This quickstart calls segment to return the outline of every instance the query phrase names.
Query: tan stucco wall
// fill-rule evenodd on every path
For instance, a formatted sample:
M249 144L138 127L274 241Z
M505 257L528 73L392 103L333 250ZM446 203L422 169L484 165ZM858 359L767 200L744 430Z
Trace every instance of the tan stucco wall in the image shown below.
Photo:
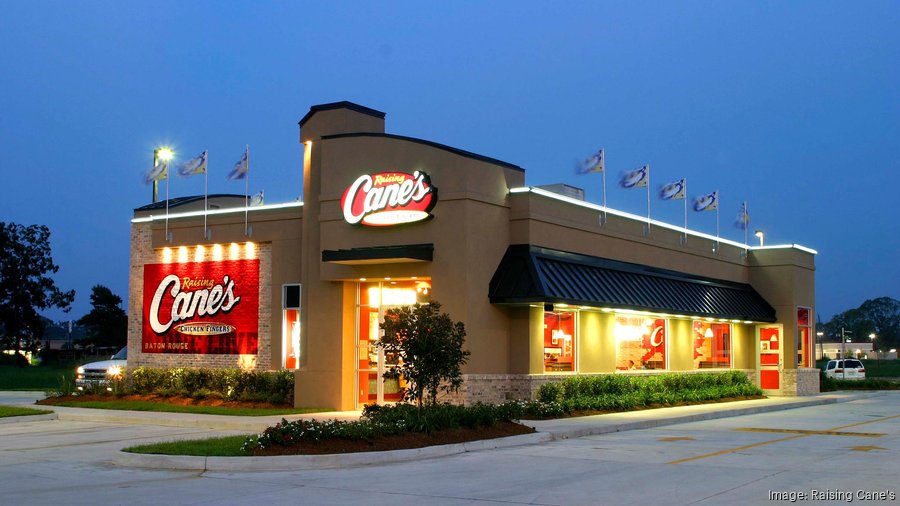
M773 250L753 250L749 257L749 283L775 308L777 322L783 325L782 363L785 369L797 369L795 356L796 352L798 328L797 323L797 306L815 308L815 271L813 255L794 249L777 249ZM810 322L816 322L814 308L810 315Z
M693 328L691 320L670 319L668 323L668 351L669 369L675 371L694 370L694 360L693 356L694 350Z

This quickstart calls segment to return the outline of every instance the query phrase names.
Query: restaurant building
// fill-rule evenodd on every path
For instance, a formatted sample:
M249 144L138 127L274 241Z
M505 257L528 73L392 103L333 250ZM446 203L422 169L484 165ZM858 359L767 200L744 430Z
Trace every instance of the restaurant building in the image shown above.
M588 203L576 189L565 185L527 187L522 167L429 141L385 132L385 114L350 102L315 105L300 121L300 141L304 147L303 201L247 207L244 195L210 195L206 212L203 196L170 199L135 209L132 222L129 315L129 367L216 367L295 370L296 405L351 410L368 403L397 400L398 383L382 379L388 358L376 345L384 312L392 307L438 299L454 320L465 322L470 359L464 368L464 386L451 400L469 403L532 397L540 384L572 375L686 373L726 369L741 370L771 395L802 395L818 392L818 371L812 367L815 251L796 245L753 247Z

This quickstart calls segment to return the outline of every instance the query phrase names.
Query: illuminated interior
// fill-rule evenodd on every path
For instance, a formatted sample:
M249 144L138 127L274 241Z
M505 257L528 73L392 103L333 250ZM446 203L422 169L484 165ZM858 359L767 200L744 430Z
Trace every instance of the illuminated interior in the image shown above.
M694 348L694 369L718 368L731 368L731 325L694 320L693 324Z
M575 370L575 313L571 311L563 312L544 312L544 372L571 372Z
M801 367L812 367L811 362L810 351L812 348L810 340L812 335L811 322L811 309L800 307L797 312L797 323L798 327L797 342L797 365Z
M431 281L427 279L398 279L384 278L383 282L362 280L358 283L357 328L357 363L358 379L357 402L361 404L396 402L401 400L401 388L406 387L403 378L385 378L384 374L389 367L398 363L398 357L379 348L377 344L382 334L380 324L383 320L385 311L391 308L429 302L431 288Z
M616 315L613 333L616 343L616 370L636 370L667 369L666 344L666 319L652 318L644 316L634 316Z

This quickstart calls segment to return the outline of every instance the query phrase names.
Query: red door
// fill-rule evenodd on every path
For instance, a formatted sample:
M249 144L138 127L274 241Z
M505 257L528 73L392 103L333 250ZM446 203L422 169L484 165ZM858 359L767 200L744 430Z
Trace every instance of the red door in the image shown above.
M760 326L758 331L759 341L759 373L760 387L764 390L780 390L781 358L782 327L779 325L771 326Z

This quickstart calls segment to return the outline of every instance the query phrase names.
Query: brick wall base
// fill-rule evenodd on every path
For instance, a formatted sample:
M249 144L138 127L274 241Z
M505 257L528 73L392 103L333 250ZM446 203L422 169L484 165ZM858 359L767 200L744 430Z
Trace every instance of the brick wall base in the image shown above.
M499 404L509 400L530 400L536 398L537 392L541 385L548 382L562 381L573 374L548 374L526 375L491 374L463 374L464 383L458 392L439 396L439 401L457 404L471 405L479 402L487 404ZM601 376L611 374L650 375L661 374L654 371L630 371L626 373L610 373L582 374L578 376ZM739 370L747 375L751 381L755 381L755 370ZM695 371L679 371L678 374L692 374L713 372L708 370L699 370ZM816 391L818 391L818 382L816 382Z
M784 369L782 372L782 382L781 395L788 396L796 396L813 395L820 392L819 380L820 374L819 369L815 368L800 368L798 369Z

